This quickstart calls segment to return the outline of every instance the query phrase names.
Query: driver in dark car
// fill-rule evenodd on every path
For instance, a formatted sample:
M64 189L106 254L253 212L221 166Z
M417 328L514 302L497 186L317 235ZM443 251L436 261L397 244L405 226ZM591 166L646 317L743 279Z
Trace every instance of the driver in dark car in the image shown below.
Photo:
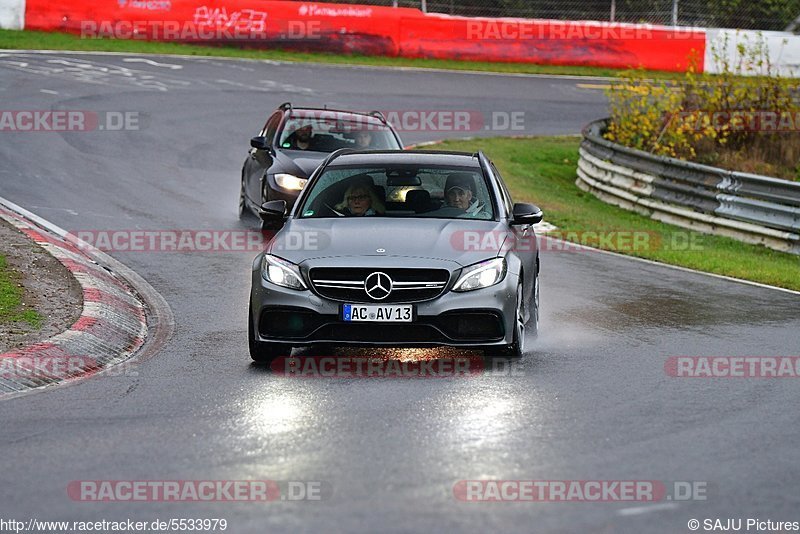
M313 128L311 124L306 124L296 130L285 139L284 147L299 150L313 150L314 145Z
M370 149L372 142L372 133L368 130L360 130L355 133L354 140L354 144L356 149Z

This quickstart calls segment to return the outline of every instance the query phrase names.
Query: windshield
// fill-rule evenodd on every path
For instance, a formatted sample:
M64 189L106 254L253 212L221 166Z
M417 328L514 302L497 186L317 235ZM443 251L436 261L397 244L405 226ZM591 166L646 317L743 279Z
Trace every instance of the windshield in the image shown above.
M316 180L306 196L299 213L301 218L314 218L360 216L434 218L495 219L492 197L480 170L473 167L435 166L403 166L393 165L385 167L330 167Z
M349 148L361 150L384 149L402 149L389 127L374 117L321 111L292 114L285 122L279 136L278 146L284 149L307 150L322 152L331 152L343 148Z

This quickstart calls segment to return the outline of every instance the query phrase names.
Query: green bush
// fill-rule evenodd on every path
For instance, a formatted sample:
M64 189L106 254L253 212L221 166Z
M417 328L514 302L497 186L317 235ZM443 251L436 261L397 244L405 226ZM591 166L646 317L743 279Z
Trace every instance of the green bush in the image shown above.
M784 77L772 67L764 39L760 35L755 42L745 42L737 45L738 61L732 65L727 55L729 43L725 41L720 49L712 51L721 74L697 73L695 57L685 75L676 82L649 80L643 71L630 72L608 90L612 117L605 138L623 145L661 155L697 161L743 171L769 174L790 179L797 179L800 154L800 110L797 105L800 86L797 80Z

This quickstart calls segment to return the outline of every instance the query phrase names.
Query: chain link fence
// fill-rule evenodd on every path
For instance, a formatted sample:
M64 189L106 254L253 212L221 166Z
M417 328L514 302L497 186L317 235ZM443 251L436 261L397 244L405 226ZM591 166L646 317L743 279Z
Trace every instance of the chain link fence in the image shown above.
M758 30L785 30L800 16L800 0L527 0L398 0L335 0L338 3L420 8L426 12L466 16L532 18L566 20L589 20L688 26L749 29ZM321 0L332 3L334 0Z

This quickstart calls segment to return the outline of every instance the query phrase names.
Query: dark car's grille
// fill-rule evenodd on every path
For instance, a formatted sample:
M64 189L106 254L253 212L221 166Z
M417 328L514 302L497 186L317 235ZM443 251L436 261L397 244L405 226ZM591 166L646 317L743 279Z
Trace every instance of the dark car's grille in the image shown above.
M372 303L379 302L383 303L414 302L434 299L443 293L450 279L450 272L444 269L380 268L312 268L309 273L310 280L315 291L326 298L345 302ZM392 279L392 290L388 297L381 299L375 299L369 296L364 288L367 277L376 272L384 273Z

